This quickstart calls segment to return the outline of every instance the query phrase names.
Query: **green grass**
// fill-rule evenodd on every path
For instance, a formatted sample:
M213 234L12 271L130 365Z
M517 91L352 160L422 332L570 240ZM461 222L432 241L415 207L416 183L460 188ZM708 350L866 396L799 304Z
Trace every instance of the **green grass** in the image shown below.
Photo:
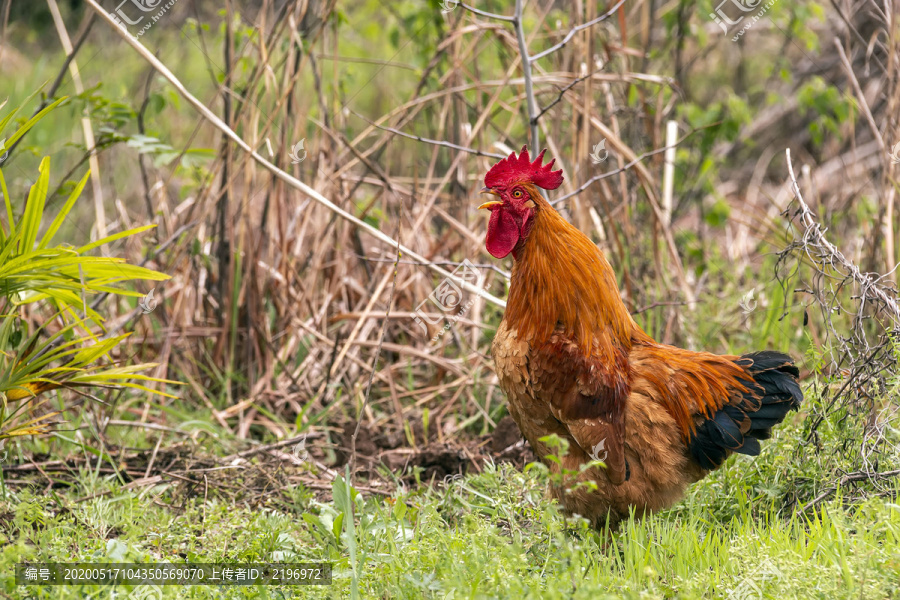
M298 487L287 491L292 502L275 505L263 501L249 508L197 489L190 498L168 486L126 491L116 479L85 470L77 478L77 485L50 496L3 487L0 517L5 523L0 558L0 591L12 598L112 598L113 587L14 587L11 574L16 561L152 562L157 561L229 562L332 561L335 581L330 587L284 589L285 597L353 597L355 587L362 598L892 598L900 598L900 507L891 498L898 490L890 485L886 497L852 503L836 497L804 515L780 507L793 494L815 494L813 476L822 466L793 455L800 427L788 423L755 460L733 456L723 468L692 488L683 503L647 519L627 522L609 538L591 531L578 519L565 519L546 497L546 478L542 468L487 467L484 471L434 488L400 489L390 498L362 493L356 495L351 521L348 496L338 480L334 502L329 494L317 501L311 491ZM279 597L276 588L161 587L164 598ZM124 585L116 590L120 599L132 590Z

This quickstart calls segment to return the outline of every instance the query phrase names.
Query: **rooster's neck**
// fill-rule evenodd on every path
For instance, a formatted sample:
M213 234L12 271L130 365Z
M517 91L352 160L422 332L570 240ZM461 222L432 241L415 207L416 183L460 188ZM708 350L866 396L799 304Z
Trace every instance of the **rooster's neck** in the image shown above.
M516 330L519 338L538 344L546 342L559 327L587 353L596 352L598 344L604 350L631 348L632 338L645 335L633 320L621 299L613 270L603 254L590 239L560 216L544 199L540 198L531 231L518 250L512 273L509 297L505 318L509 327Z

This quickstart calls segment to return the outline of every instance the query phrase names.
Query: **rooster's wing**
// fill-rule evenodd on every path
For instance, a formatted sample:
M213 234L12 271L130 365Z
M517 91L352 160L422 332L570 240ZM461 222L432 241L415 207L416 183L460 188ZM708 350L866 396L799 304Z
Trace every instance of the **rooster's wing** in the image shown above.
M591 355L586 356L578 346L558 331L545 344L532 348L529 358L529 369L535 396L549 405L550 412L564 427L578 448L570 448L570 452L582 452L585 460L601 460L606 464L608 477L615 486L627 480L628 471L624 451L624 411L629 392L627 355L622 351L613 352L611 356L605 356L597 346Z

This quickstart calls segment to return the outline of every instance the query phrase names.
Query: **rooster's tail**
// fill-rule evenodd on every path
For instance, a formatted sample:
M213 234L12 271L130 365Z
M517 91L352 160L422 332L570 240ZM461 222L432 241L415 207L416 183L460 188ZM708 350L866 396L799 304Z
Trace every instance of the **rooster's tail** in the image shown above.
M790 356L769 350L743 355L735 361L751 377L753 381L742 381L749 391L734 398L698 427L690 443L690 449L694 458L703 469L710 470L718 468L731 452L755 456L761 451L759 441L770 438L772 428L783 420L789 410L799 408L803 398L798 382L799 371Z

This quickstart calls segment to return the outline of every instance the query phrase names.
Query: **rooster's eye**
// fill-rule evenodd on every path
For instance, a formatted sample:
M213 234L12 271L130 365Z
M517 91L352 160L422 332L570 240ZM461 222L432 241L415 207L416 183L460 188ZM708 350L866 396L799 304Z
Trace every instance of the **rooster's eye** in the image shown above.
M523 192L520 190L515 190L512 195L515 198L520 198L523 196Z

